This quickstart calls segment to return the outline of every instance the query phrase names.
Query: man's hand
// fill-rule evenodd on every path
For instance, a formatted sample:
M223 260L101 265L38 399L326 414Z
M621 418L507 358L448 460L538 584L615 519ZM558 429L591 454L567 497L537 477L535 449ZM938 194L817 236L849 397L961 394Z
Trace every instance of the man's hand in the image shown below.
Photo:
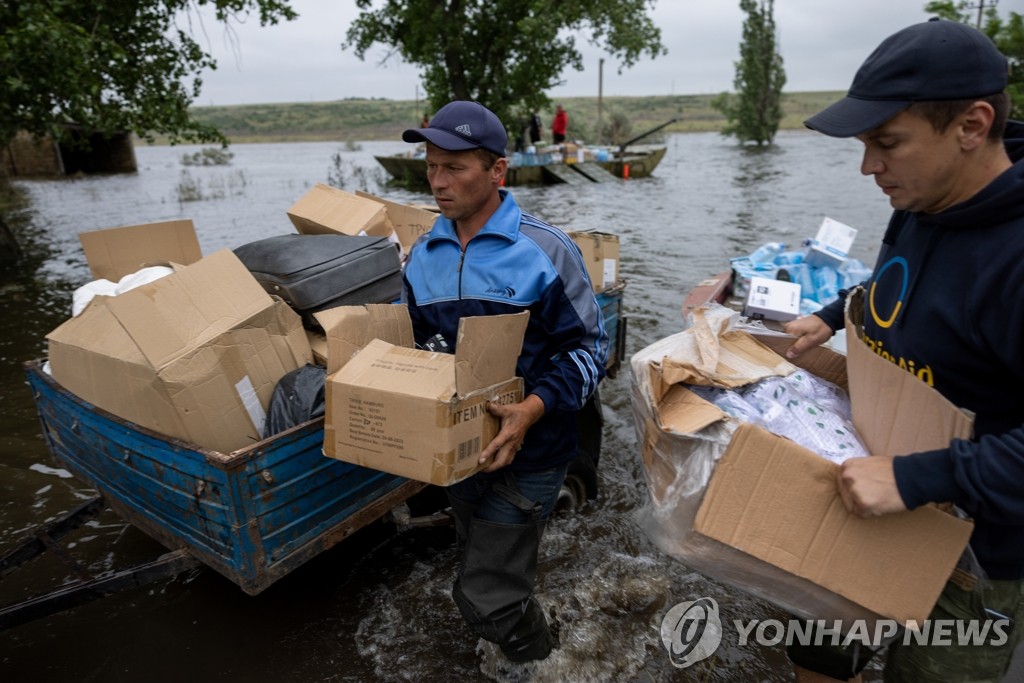
M797 337L796 341L786 350L786 357L792 359L797 357L808 349L826 342L833 336L834 332L821 318L815 315L809 315L786 323L783 328L787 334Z
M501 419L501 430L482 452L479 458L479 464L492 463L483 471L492 472L511 464L523 441L529 428L543 416L545 408L543 402L538 396L531 394L520 403L510 404L487 403L488 411Z
M837 485L845 507L851 512L864 518L903 511L907 509L900 495L895 479L892 456L868 456L851 458L843 462L838 471Z

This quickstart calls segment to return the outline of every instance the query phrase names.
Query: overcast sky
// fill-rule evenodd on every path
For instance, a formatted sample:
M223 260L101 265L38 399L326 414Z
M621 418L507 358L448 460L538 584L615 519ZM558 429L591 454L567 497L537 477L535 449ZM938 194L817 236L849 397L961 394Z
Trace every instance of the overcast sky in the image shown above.
M218 61L219 69L203 74L203 89L196 105L326 101L355 97L380 97L404 101L423 97L418 68L393 58L381 65L386 49L374 45L364 62L340 47L347 29L357 12L354 2L343 0L290 0L300 18L275 26L261 28L254 17L228 34L221 25L207 18L200 39ZM584 49L584 72L567 71L562 74L563 84L550 91L551 97L597 96L599 58L605 56L603 90L605 96L627 95L634 96L714 93L731 90L744 16L737 0L659 0L651 14L669 54L653 60L648 58L619 75L617 61L586 44L585 35L576 40ZM926 20L925 0L775 0L775 16L780 50L787 76L785 91L846 90L858 66L882 39L905 26ZM998 0L1000 16L1012 11L1024 14L1024 0Z

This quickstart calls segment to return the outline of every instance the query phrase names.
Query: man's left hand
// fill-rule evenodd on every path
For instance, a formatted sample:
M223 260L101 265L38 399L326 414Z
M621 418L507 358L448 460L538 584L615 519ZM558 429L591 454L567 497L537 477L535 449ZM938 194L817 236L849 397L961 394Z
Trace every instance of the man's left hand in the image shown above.
M900 495L895 479L893 467L893 457L885 456L853 457L843 462L838 471L837 485L845 507L851 512L861 517L870 517L902 511L907 509Z
M482 452L479 458L479 464L491 463L484 471L492 472L511 464L521 446L529 428L544 415L544 403L538 396L531 394L520 403L506 404L488 403L487 407L490 413L501 419L501 430Z

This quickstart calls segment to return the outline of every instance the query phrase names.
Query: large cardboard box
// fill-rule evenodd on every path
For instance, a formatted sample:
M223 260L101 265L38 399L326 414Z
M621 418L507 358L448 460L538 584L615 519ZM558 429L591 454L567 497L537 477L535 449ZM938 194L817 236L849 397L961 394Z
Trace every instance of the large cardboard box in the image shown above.
M707 331L694 330L659 342L634 356L634 406L654 508L646 528L661 548L695 569L810 619L894 619L903 623L925 620L968 542L973 525L933 506L865 520L846 511L835 484L838 465L788 440L730 417L686 388L693 363L677 359L707 345ZM855 298L847 321L850 350L848 359L824 347L811 350L796 361L801 367L850 390L854 425L872 455L898 455L947 446L951 438L970 436L972 419L914 376L870 352L861 342ZM793 338L765 336L757 339L734 330L719 337L720 354L711 366L724 377L748 374L753 367L770 374L785 374L787 362L780 355ZM713 442L724 448L724 454L714 452Z
M439 215L437 211L428 210L419 206L405 205L383 199L372 194L357 190L356 195L379 203L385 206L386 212L404 252L408 253L417 239L422 235L428 233Z
M146 428L227 454L261 439L266 410L275 385L283 375L313 360L299 317L284 303L269 297L230 250L221 250L164 278L115 297L98 297L77 317L67 321L48 335L50 368L55 379L73 393L103 409Z
M386 207L379 202L355 195L322 183L318 183L288 209L287 213L297 231L302 234L324 234L339 233L349 235L365 235L394 238L394 229L388 217Z
M514 376L529 313L463 318L460 322L455 354L437 353L412 348L412 328L405 305L378 305L361 307L342 307L315 314L328 333L328 367L324 453L330 457L436 485L448 486L482 469L477 457L498 432L501 422L486 410L487 402L510 403L522 401L523 380Z
M106 279L116 283L124 276L135 272L145 266L156 262L189 265L201 259L202 255L192 220L177 220L164 222L115 228L79 233L79 239L94 279Z
M582 252L586 267L595 292L600 293L616 284L619 280L620 242L617 235L595 231L576 231L567 233Z

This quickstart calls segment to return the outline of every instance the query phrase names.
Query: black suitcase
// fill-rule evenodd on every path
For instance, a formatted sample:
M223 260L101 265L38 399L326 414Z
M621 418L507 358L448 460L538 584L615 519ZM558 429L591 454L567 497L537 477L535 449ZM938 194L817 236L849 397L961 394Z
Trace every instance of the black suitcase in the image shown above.
M305 325L314 328L318 327L311 314L316 311L343 305L393 302L401 296L402 276L398 245L383 237L324 234L289 234L255 241L236 248L234 252L267 292L279 296L302 315Z

